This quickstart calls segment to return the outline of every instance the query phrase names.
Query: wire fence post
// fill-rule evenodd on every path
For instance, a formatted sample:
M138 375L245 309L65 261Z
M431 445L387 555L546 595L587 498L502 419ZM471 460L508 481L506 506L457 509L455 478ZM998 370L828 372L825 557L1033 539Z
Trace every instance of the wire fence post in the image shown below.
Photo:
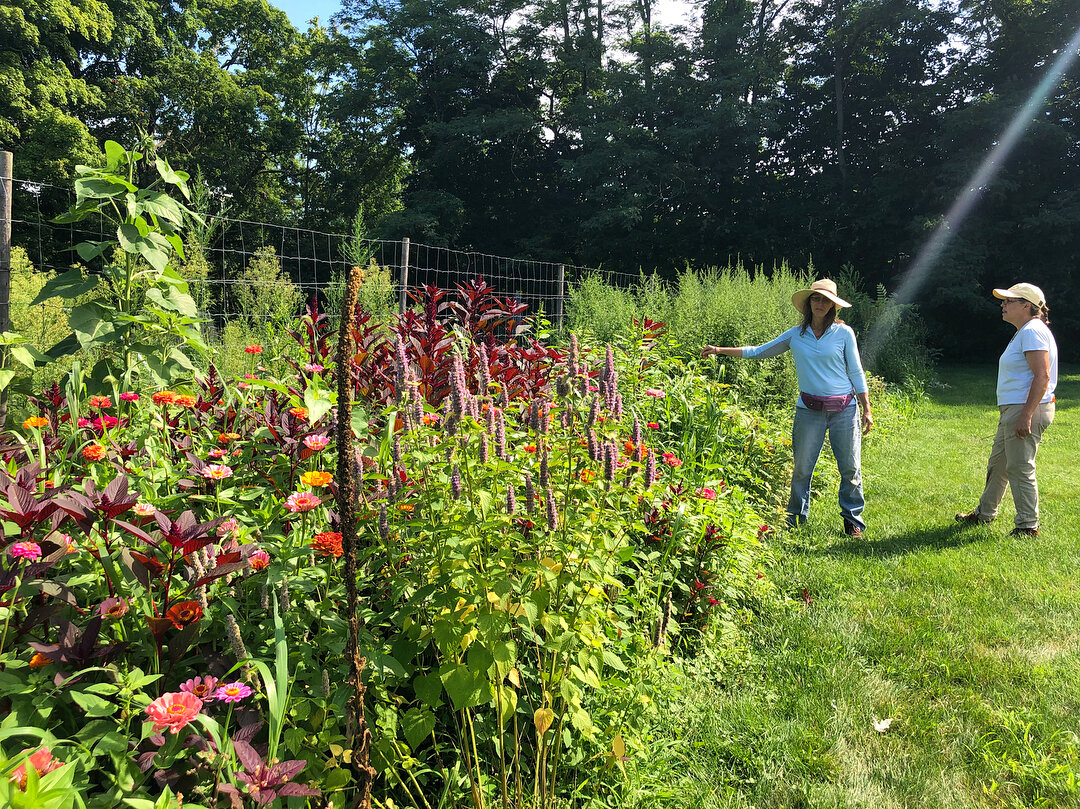
M406 312L409 266L410 242L408 237L402 238L402 251L400 267L399 313Z
M565 287L565 265L559 264L557 270L557 287L556 310L556 320L557 328L561 331L563 326Z
M7 332L10 328L10 283L11 261L12 210L13 176L13 154L9 151L0 151L0 332ZM0 430L6 425L7 409L7 387L0 394ZM0 349L4 351L4 367L6 367L7 353L6 349Z

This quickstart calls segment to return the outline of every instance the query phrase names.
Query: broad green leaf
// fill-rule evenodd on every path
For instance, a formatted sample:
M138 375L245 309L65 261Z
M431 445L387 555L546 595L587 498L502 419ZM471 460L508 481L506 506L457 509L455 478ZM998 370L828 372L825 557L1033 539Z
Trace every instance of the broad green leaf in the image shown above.
M441 695L443 690L441 681L438 675L434 674L418 675L413 681L413 689L419 699L426 705L434 708L440 706L443 702Z
M309 423L314 424L331 410L333 403L330 399L318 397L318 393L310 387L305 390L304 400L309 414Z
M4 390L9 386L16 375L16 373L13 369L0 369L0 390Z
M107 140L104 146L107 160L107 168L112 171L117 169L121 160L126 159L126 151L123 146L116 142L111 140Z
M499 674L500 678L505 678L516 663L517 655L516 643L512 640L497 642L492 649L492 654L496 668Z
M198 317L198 311L195 303L191 296L170 287L163 291L155 286L146 290L146 299L160 309L171 311L192 318Z
M80 344L84 349L114 338L116 330L110 318L111 312L103 306L95 302L88 302L74 308L69 316L69 322Z
M539 737L542 737L551 726L554 720L554 713L552 709L548 708L539 708L534 713L533 721Z
M84 692L72 691L71 694L72 699L85 710L87 718L110 716L119 709L119 705L96 695Z
M17 344L10 346L9 351L11 357L28 368L33 369L40 365L44 365L50 363L50 358L36 348L31 344Z
M139 251L138 244L143 238L137 226L132 223L121 223L117 229L117 236L119 244L124 251L136 255Z
M490 701L492 697L490 684L485 676L473 673L467 666L456 663L445 663L440 668L440 678L447 693L455 709L459 710L480 705Z
M58 297L71 300L95 288L99 279L95 276L83 277L78 269L74 268L48 280L30 305L35 306L53 297Z
M76 335L73 333L51 347L45 352L48 357L53 360L75 353L80 349L80 344Z
M184 208L168 195L159 191L142 192L135 206L139 213L147 212L158 218L173 222L177 224L182 224L184 220Z
M169 252L167 242L165 242L166 247L155 246L152 237L158 235L151 233L147 237L138 240L135 245L140 256L154 269L159 272L163 271L168 264L169 258Z
M135 191L136 187L114 175L106 175L94 177L85 177L76 179L74 185L78 201L89 199L106 199L122 195L129 191Z
M605 649L603 652L603 659L606 665L611 667L618 671L623 672L627 671L627 667L623 662L619 656L609 649Z
M505 725L513 716L517 709L518 698L517 693L513 687L498 685L499 716L500 726Z
M82 260L86 262L90 262L114 246L115 243L111 241L103 241L99 242L83 242L77 245L75 249Z
M424 742L434 729L435 723L435 715L430 710L414 708L409 709L402 719L402 731L411 748L415 750Z

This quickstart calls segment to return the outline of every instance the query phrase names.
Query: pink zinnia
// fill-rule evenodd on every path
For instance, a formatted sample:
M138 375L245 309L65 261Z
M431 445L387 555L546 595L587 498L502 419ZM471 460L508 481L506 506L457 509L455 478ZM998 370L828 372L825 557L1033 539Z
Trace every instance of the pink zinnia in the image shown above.
M240 526L235 518L229 518L219 525L217 529L217 535L220 537L225 537L237 531Z
M141 502L138 502L134 505L133 510L136 515L143 517L153 516L156 510L154 506L150 504Z
M153 725L154 732L159 733L166 729L175 736L194 719L201 711L203 703L200 698L191 693L182 691L166 693L146 707L146 712Z
M30 541L16 542L11 546L10 555L14 558L22 558L30 561L34 561L42 557L42 550L38 543Z
M666 392L662 389L650 388L645 390L645 395L655 398L663 398L666 396Z
M205 676L198 676L185 682L180 685L180 691L191 694L199 698L204 704L214 701L215 697L214 695L218 682L218 678L207 675Z
M259 549L251 553L248 559L249 565L253 571L260 571L268 567L270 560L269 554L265 550Z
M223 702L238 702L251 695L252 691L250 687L240 682L233 682L218 687L214 694L214 698Z
M45 775L65 765L64 761L54 758L48 747L42 747L28 757L26 761L13 771L10 781L14 782L20 791L25 791L27 784L27 766L35 770L39 776ZM28 752L24 749L23 753Z
M656 422L647 422L646 426L651 429L659 429L660 425Z
M303 440L304 445L309 449L315 451L320 451L326 448L329 444L330 440L327 436L321 435L308 435Z
M285 508L291 512L296 513L306 512L312 510L320 505L322 501L318 497L310 493L297 492L290 495L285 502Z
M129 610L130 606L127 600L123 598L111 597L106 599L99 605L98 610L99 615L104 618L118 619L126 615Z
M202 477L213 480L220 480L233 476L233 471L230 467L220 464L209 464L201 472Z
M309 363L304 366L305 371L312 373L318 373L324 370L324 366L316 363Z
M696 489L697 496L707 500L716 500L717 494L714 489L707 487Z
M218 448L213 448L208 453L208 457L215 459L220 459L226 457L228 451Z
M123 401L131 402L135 402L140 400L139 394L131 392L120 393L119 399Z
M662 458L664 463L672 467L679 467L684 463L673 453L663 453Z

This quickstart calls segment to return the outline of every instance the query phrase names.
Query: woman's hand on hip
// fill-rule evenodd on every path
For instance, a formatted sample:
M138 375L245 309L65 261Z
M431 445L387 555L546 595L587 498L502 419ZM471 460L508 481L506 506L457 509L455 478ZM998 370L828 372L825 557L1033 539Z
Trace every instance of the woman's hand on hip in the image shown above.
M862 410L862 434L867 435L871 430L874 423L872 415L869 410Z

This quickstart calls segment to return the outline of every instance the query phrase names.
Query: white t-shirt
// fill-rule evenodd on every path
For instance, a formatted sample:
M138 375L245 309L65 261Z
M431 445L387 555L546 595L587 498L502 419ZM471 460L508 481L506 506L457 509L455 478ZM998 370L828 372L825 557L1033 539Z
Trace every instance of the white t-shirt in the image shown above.
M999 359L999 368L997 384L997 405L1025 404L1034 376L1024 353L1030 351L1047 351L1049 359L1049 384L1041 403L1050 402L1053 398L1058 376L1058 353L1055 339L1046 324L1039 317L1026 322L1016 333Z

